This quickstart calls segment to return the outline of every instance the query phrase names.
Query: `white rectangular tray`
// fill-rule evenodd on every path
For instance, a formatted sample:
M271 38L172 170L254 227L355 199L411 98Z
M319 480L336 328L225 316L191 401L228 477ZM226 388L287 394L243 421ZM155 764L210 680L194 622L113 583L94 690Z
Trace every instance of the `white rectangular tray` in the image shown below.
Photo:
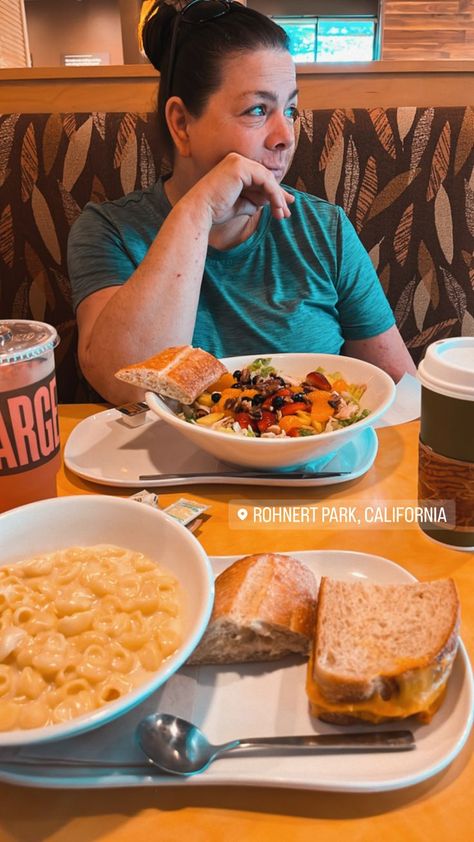
M432 776L449 764L463 747L472 725L473 693L472 670L462 644L449 683L446 699L430 725L419 725L411 719L403 727L410 727L415 733L417 746L414 751L388 754L294 754L234 752L216 762L204 773L187 779L166 775L152 769L148 771L134 737L137 724L144 715L157 710L179 715L200 725L212 741L218 743L237 737L293 734L328 733L340 730L310 717L305 689L306 663L296 657L277 662L245 665L184 667L144 703L112 723L76 738L37 746L0 752L0 780L31 786L58 788L231 785L262 786L354 792L377 792L410 786ZM316 550L290 553L308 564L318 577L324 575L347 579L357 578L385 583L409 581L414 578L401 567L385 559L364 553ZM30 767L21 765L21 756L34 754L39 757L88 758L98 762L129 762L131 767L112 770ZM234 560L236 556L210 559L217 574ZM2 757L17 757L18 766L2 766ZM379 727L390 731L394 724ZM363 730L370 725L350 730Z

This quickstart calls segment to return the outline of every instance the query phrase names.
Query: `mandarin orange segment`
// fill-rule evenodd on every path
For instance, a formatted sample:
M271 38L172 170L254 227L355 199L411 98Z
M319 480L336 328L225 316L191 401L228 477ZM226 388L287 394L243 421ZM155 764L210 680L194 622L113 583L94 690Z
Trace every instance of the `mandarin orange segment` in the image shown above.
M226 372L214 383L209 387L207 391L212 392L218 391L221 392L225 389L230 388L232 384L236 382L234 377L230 372Z
M281 429L288 433L289 430L302 427L307 426L304 420L293 415L289 415L281 418L278 423Z
M325 423L334 415L335 409L329 405L329 400L331 400L331 394L326 392L326 400L324 401L320 399L313 401L311 411L311 421L314 422Z
M331 393L326 391L319 390L315 390L310 392L306 394L307 399L313 404L319 404L326 405L331 398Z

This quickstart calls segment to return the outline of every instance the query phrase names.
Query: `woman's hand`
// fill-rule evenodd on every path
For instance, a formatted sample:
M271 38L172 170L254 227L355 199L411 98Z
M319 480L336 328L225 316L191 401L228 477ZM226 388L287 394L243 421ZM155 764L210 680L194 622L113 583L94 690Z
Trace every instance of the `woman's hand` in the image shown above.
M270 205L272 215L277 219L290 217L289 205L294 202L294 197L282 188L271 171L264 166L235 152L231 152L191 188L185 196L188 202L204 203L210 217L210 225L223 224L236 217L244 215L251 216L265 205Z

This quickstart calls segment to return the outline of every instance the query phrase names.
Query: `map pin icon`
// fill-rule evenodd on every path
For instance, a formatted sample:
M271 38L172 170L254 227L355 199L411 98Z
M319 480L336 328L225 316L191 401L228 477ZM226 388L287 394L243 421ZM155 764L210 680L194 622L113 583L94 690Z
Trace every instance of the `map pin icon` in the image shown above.
M243 521L247 518L248 514L248 510L245 508L240 508L237 512L237 517L242 521Z

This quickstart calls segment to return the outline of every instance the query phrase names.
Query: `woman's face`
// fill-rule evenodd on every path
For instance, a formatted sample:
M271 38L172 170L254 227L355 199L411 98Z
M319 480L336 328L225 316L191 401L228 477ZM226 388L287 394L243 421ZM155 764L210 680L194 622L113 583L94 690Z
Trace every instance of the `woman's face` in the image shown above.
M281 181L290 164L294 151L297 90L295 67L289 52L275 49L262 49L229 57L223 64L221 86L209 99L201 116L197 118L189 116L188 130L189 142L189 157L194 177L198 179L212 168L230 152L235 152L261 163L273 172L277 181Z

